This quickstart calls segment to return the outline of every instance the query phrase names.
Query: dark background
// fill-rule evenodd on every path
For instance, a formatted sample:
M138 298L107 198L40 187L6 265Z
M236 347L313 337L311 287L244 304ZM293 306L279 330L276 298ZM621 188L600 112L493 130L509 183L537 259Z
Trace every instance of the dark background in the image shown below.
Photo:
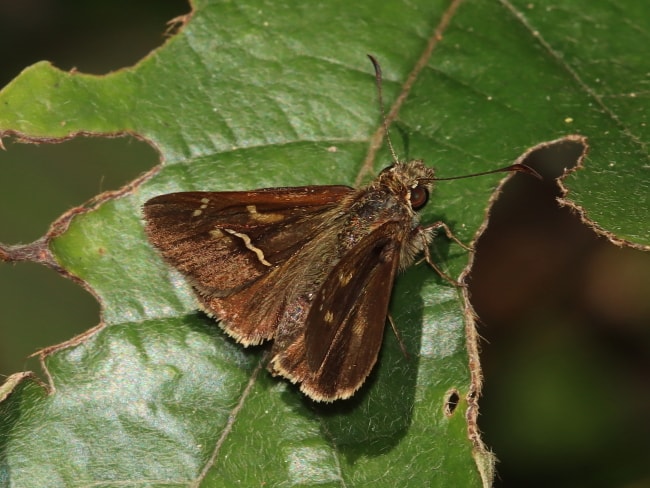
M530 163L547 177L544 183L520 174L509 183L494 209L489 229L477 245L477 261L469 281L474 306L481 318L482 357L485 379L480 420L485 442L499 455L497 486L616 487L650 487L650 387L650 254L616 247L584 226L570 210L556 205L557 189L551 178L576 161L577 147L569 145L539 154ZM190 10L186 2L178 0L90 2L43 0L0 0L0 87L6 85L27 66L46 59L61 69L100 74L132 65L164 41L167 21ZM0 243L25 243L41 237L56 217L100 192L118 188L159 162L155 150L135 139L81 138L55 145L21 145L5 139L6 151L0 151ZM25 358L39 348L61 342L97 324L100 310L92 295L48 269L32 263L0 264L0 377L22 370L40 370L36 360Z

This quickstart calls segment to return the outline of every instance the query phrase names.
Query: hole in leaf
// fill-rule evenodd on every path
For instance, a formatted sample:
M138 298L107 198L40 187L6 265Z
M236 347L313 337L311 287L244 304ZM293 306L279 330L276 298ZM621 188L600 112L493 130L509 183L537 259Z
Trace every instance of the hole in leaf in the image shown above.
M42 236L54 220L67 210L88 200L102 191L116 190L158 163L158 155L151 146L134 138L124 137L110 139L99 137L80 137L58 144L13 144L5 139L6 151L0 151L0 223L0 242L7 243L30 242Z
M99 320L99 306L94 297L74 282L63 277L54 271L36 263L22 262L13 264L0 263L0 325L0 383L4 382L4 376L21 371L28 370L35 371L40 377L41 371L37 358L26 358L31 354L41 348L63 342L96 325Z
M26 67L38 61L48 60L61 69L68 70L75 67L81 72L101 74L134 64L164 42L168 21L189 11L188 1L176 0L162 2L153 0L136 2L117 0L109 2L97 2L41 0L0 1L0 31L2 35L0 46L0 57L3 67L0 77L0 86L4 86Z
M451 417L455 411L458 405L460 398L458 391L455 388L447 392L444 408L444 412L447 417Z
M102 191L118 189L158 163L159 157L151 146L134 138L79 137L59 144L17 144L5 139L6 151L0 151L0 242L6 243L31 242L43 236L52 222L71 207L82 204ZM95 299L78 285L51 270L35 263L21 262L12 265L0 262L0 376L28 369L41 371L36 359L26 359L28 355L41 348L60 343L96 325L99 320L99 307Z
M18 144L4 139L6 151L0 151L0 242L7 243L30 242L42 236L56 218L69 209L83 203L103 191L118 189L131 180L158 164L159 156L151 146L139 140L129 137L112 138L92 137L80 137L58 144Z
M480 318L481 356L484 378L479 424L486 443L500 458L495 486L542 486L571 485L596 486L615 472L647 471L649 429L645 416L650 402L648 394L630 398L628 391L646 391L650 373L647 325L650 321L650 308L646 297L650 296L650 261L647 253L617 247L599 237L568 208L557 205L559 191L553 179L575 163L582 150L581 144L566 142L535 151L526 162L545 176L544 183L520 174L511 179L493 207L488 227L477 243L475 261L468 283L473 306ZM620 478L610 485L628 483ZM567 408L566 398L572 398L571 408ZM619 306L611 306L617 296ZM623 397L634 401L620 402Z

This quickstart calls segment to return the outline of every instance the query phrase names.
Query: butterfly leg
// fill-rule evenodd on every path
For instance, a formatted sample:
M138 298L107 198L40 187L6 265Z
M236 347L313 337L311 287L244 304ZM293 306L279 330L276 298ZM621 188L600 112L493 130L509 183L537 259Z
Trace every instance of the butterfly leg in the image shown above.
M459 282L441 270L434 262L431 256L431 252L429 247L429 243L434 232L439 229L443 229L447 237L464 249L471 252L473 249L462 242L454 235L446 223L439 221L428 226L420 228L419 232L425 242L423 249L424 256L423 260L443 278L451 284L457 287L461 287L465 286L464 284Z
M446 223L441 221L439 221L427 226L422 228L422 232L434 232L437 230L442 228L444 231L446 236L457 244L464 249L468 251L473 251L472 247L466 245L456 237Z
M403 354L407 360L411 358L410 357L407 350L405 345L404 344L392 317L392 316L389 311L388 315L387 313L387 318L390 324L398 342L400 348Z

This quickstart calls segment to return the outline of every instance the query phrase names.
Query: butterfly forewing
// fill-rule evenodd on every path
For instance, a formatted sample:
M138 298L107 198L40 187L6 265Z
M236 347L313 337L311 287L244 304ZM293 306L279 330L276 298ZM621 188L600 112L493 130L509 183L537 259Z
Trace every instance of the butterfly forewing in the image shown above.
M191 279L191 283L209 293L225 296L266 274L275 266L280 264L316 232L319 219L314 217L340 202L341 198L354 190L344 186L313 186L244 192L186 192L162 195L149 200L144 207L145 217L147 221L146 231L150 240L170 263ZM250 243L243 237L248 236Z
M149 239L161 252L164 258L188 277L204 310L222 320L222 327L233 337L246 345L257 344L264 340L273 338L289 288L283 285L283 280L275 280L274 276L291 276L283 271L287 261L309 242L315 239L323 223L323 214L331 212L353 189L343 186L287 188L241 192L186 192L159 196L148 201L144 208Z

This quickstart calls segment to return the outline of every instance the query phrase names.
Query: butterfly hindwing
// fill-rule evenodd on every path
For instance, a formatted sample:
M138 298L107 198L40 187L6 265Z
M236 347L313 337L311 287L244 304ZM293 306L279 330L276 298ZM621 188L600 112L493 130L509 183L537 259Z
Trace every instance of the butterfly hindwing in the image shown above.
M329 273L313 299L305 322L304 333L297 335L295 341L284 350L278 351L271 364L271 370L301 384L301 389L313 399L328 401L351 396L361 385L375 364L382 341L389 300L400 257L400 236L403 230L398 222L387 222L375 229L347 252Z

